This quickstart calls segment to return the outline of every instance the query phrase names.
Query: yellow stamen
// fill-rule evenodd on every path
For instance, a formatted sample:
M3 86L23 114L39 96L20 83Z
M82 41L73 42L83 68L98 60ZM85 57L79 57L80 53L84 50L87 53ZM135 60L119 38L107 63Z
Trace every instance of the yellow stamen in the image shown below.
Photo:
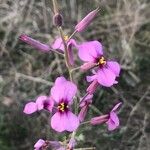
M99 65L105 65L106 63L106 61L104 57L103 56L99 59L98 64Z
M66 35L64 37L65 42L66 41L70 38Z
M58 110L62 111L63 113L67 107L68 109L68 105L64 105L66 104L63 102L61 103L57 106Z

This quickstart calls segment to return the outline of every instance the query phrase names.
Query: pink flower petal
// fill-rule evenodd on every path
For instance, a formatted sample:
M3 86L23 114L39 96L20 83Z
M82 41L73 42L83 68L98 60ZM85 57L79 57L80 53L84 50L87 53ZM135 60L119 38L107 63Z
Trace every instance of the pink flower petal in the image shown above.
M52 112L53 107L54 105L54 101L52 97L48 97L44 104L44 109L48 110L48 111Z
M64 123L65 125L63 114L62 114L58 112L56 112L51 118L51 127L55 130L59 132L61 132L65 130L65 126Z
M42 139L39 139L35 144L34 146L35 150L40 150L40 149L45 143L46 142Z
M65 131L66 130L71 132L75 130L76 130L79 125L79 121L77 117L78 116L75 116L72 112L68 111L67 113L62 113L58 112L53 115L51 119L51 125L53 129L59 132Z
M65 121L66 119L66 130L71 132L74 131L78 128L79 124L79 120L77 116L70 111L69 110L66 114Z
M97 80L97 75L93 75L91 76L86 76L86 80L89 82L91 82L95 80L96 78Z
M114 84L118 84L118 81L115 80Z
M114 131L112 130L116 129L116 125L110 118L106 123L108 127L109 132L110 131Z
M55 81L54 85L51 89L51 95L54 100L58 103L59 103L59 102L62 98L62 96L64 92L63 90L64 88L62 85L68 81L63 77L58 77Z
M80 45L78 45L78 50L79 50L78 54L81 60L85 61L94 62L95 62L95 59L102 55L103 55L102 46L100 42L96 41L91 41L89 42L85 42Z
M116 126L119 126L119 119L116 113L114 112L110 112L110 119L114 122Z
M60 86L68 80L64 79L66 78L62 76L58 77L57 78L55 81L55 84L53 85L57 85Z
M59 49L63 51L64 51L64 46L61 38L59 37L60 38L56 38L56 39L51 46L53 49Z
M107 65L110 70L112 70L113 73L117 76L119 76L121 67L120 66L117 62L113 61L107 61Z
M23 112L27 114L31 114L37 111L37 107L36 103L32 102L30 102L26 104L24 109Z
M75 95L77 91L77 88L75 84L71 82L66 80L65 82L64 77L60 77L56 79L56 83L55 84L52 88L51 91L51 95L56 102L59 103L62 99L68 101L70 103L74 100L72 99Z
M40 110L44 109L44 103L47 99L49 97L45 96L41 95L43 96L39 96L36 100L36 102L38 110Z
M99 69L97 75L97 79L100 84L104 86L108 87L112 86L115 82L116 76L112 71L106 68L101 68L103 69Z
M115 112L115 111L121 106L122 102L119 102L119 103L115 105L111 111Z
M73 83L69 81L67 81L64 86L64 98L69 102L67 103L71 104L73 100L73 98L75 95L77 91L77 86Z
M108 130L111 131L115 129L119 126L119 119L117 115L115 114L117 113L111 112L110 114L110 118L109 119L106 123L108 127Z

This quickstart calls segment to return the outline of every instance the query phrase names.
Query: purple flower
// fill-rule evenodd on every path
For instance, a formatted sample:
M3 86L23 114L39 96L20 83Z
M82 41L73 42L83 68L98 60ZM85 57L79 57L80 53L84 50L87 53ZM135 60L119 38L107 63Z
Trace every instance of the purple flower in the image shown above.
M25 34L22 34L19 38L20 40L26 43L39 50L40 51L44 52L48 52L51 51L51 47L49 45L45 44L42 43L34 39L33 39Z
M63 77L58 77L56 80L54 85L51 90L51 95L54 100L57 104L57 112L52 116L51 121L51 127L55 130L59 132L65 131L66 130L71 132L77 129L79 125L79 121L78 117L71 112L70 105L71 105L73 101L73 97L74 97L77 91L77 88L75 84L69 81L68 81Z
M96 117L92 118L90 121L91 124L94 125L106 123L109 131L111 131L115 129L119 126L119 119L116 112L118 108L119 108L122 103L121 102L117 104L116 104L110 112L109 114L103 115Z
M68 42L68 36L65 36L65 41L67 42L67 46L69 59L71 65L74 65L73 53L72 49L73 47L77 47L76 41L74 39L70 39ZM57 38L56 39L51 46L54 50L55 49L59 50L64 53L64 46L61 38L59 37Z
M87 81L90 82L91 82L95 80L101 85L108 87L112 86L112 85L117 83L116 78L117 77L119 76L120 70L120 65L115 61L109 61L104 57L101 43L97 41L92 41L88 42L84 42L84 43L77 46L79 51L78 54L80 58L80 59L84 61L87 66L88 63L90 67L91 65L93 69L93 64L95 64L95 68L97 65L97 72L93 73L95 74L91 76L87 76Z
M80 103L81 110L80 111L78 115L78 117L80 121L80 122L84 122L83 121L87 113L89 106L92 102L93 95L86 95L85 97L81 98Z
M121 102L117 104L116 104L111 111L109 115L109 119L108 120L106 123L108 127L108 130L111 131L115 129L119 126L119 119L116 112L119 107L120 107L122 103Z
M99 8L96 9L92 11L85 17L75 26L75 30L78 32L81 32L90 24L97 14L99 10Z
M34 146L34 150L41 150L41 148L45 145L45 141L43 139L39 139L35 144Z
M45 109L51 112L54 104L54 102L52 98L53 97L43 96L39 96L36 100L36 102L30 102L26 104L24 109L23 112L27 114L31 114L37 111L39 111L43 109Z

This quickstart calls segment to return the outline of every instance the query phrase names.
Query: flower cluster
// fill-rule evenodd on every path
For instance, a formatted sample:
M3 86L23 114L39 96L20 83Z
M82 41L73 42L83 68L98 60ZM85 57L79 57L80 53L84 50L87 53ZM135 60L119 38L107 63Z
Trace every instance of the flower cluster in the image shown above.
M96 89L100 86L110 87L118 83L117 79L120 73L120 66L118 62L111 60L107 59L104 53L102 44L98 41L87 41L82 43L78 42L71 37L77 32L82 32L92 21L95 17L99 11L99 7L91 12L76 25L74 33L70 37L64 36L61 25L62 25L62 17L56 8L57 5L54 3L55 8L54 23L57 27L61 35L55 39L51 44L44 44L24 34L20 35L20 40L28 44L42 52L46 53L55 52L64 56L66 64L69 74L70 78L68 80L63 76L57 77L48 95L40 95L33 101L28 102L25 106L23 112L29 115L38 111L45 110L52 114L50 120L50 124L51 128L58 132L69 131L67 132L72 132L70 140L65 144L59 141L51 141L40 139L37 142L34 146L35 150L44 150L50 147L57 150L73 150L76 143L75 139L75 135L79 127L84 121L87 113L93 100L93 95ZM119 125L119 120L117 112L122 103L120 102L114 106L111 111L103 115L97 116L92 118L88 121L85 121L93 125L98 125L106 123L109 131L116 129ZM78 69L78 68L82 71L92 71L92 76L87 76L85 81L90 82L86 91L85 96L79 99L79 103L77 103L77 92L79 92L77 86L73 80L71 72ZM74 68L75 64L74 57L73 48L77 49L79 58L84 62L80 67ZM75 109L80 109L79 113L73 109L72 105L75 106Z

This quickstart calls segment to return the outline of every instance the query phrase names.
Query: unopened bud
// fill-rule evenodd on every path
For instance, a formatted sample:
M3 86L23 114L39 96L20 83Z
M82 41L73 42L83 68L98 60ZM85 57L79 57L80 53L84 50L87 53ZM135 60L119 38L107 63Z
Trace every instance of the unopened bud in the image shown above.
M92 81L92 82L87 89L87 91L89 94L93 94L96 90L96 88L97 88L99 84L97 80L96 79Z
M61 14L58 13L54 15L53 20L54 25L59 27L62 26L63 22L63 18Z
M96 9L92 11L86 16L75 26L75 30L78 32L81 32L90 24L97 14L99 10L99 8Z
M33 39L30 37L24 34L23 34L21 35L20 35L19 39L24 42L39 50L40 51L44 52L48 52L52 50L51 49L49 45L45 44L42 43L34 39Z
M94 125L102 124L108 121L109 117L109 115L100 115L102 116L95 117L90 120L90 122L93 126Z
M80 67L82 71L86 71L95 67L96 65L97 64L92 62L88 62L86 63L85 63Z

